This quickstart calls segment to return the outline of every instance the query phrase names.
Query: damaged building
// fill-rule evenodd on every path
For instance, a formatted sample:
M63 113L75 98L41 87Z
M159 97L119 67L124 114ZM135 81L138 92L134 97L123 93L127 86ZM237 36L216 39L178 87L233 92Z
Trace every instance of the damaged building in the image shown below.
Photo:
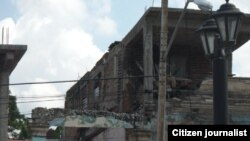
M52 127L53 125L49 122L53 122L53 120L57 121L61 121L59 120L64 119L65 114L65 110L60 108L53 108L49 109L40 107L38 107L32 110L32 114L30 124L30 129L32 132L32 136L37 137L46 137L46 135L51 125Z
M132 114L137 113L141 114L149 118L155 118L157 107L158 83L160 38L161 8L149 8L128 34L120 41L116 41L109 46L109 50L103 56L95 65L92 70L88 72L75 84L67 91L65 106L65 110L90 110ZM187 10L183 20L179 26L179 30L174 41L167 60L167 70L168 76L167 80L170 87L167 94L167 119L169 124L212 124L212 82L211 78L212 72L212 66L210 61L205 57L199 34L195 32L202 23L204 21L210 17L210 14L197 10ZM250 89L248 90L250 79L246 78L234 78L232 74L232 54L227 57L227 66L229 78L229 100L231 115L230 123L250 123L249 119L250 115L246 114L250 112L250 106L246 106L250 97ZM122 136L123 140L132 140L135 136L145 138L152 138L153 132L137 130L135 133L133 129L126 129L112 130L100 129L96 130L87 128L73 130L79 133L74 137L69 137L69 139L83 138L88 138L88 140L98 140L104 134L110 137L116 131ZM233 49L236 50L249 40L250 36L250 16L247 14L242 23L237 42ZM171 9L170 7L168 21L168 37L170 39L182 10L183 9ZM74 131L69 127L64 129L68 131ZM236 106L247 107L243 109ZM68 135L65 135L66 140Z

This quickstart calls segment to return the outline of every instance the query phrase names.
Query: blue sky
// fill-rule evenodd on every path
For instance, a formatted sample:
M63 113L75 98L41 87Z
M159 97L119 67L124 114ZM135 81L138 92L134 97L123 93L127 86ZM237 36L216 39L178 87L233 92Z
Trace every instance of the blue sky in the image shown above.
M11 16L12 18L16 18L18 17L18 13L16 7L12 2L12 0L0 0L1 8L0 19L1 19Z
M0 0L0 27L10 27L10 43L17 44L24 44L28 45L28 50L12 74L10 80L12 82L28 82L39 81L68 80L77 79L93 67L98 59L108 50L108 46L113 42L117 40L121 40L130 30L136 23L148 7L153 6L160 6L160 0L144 0ZM46 85L38 85L11 87L12 94L19 96L43 96L65 94L72 84L57 84L53 85L50 84ZM244 76L250 76L249 72L250 68L247 64L249 48L248 43L234 53L234 66L233 70L237 75ZM48 107L63 107L64 103L62 100L57 102L36 103L22 104L18 105L22 113L29 111L36 106ZM248 6L250 5L249 0L231 0L234 4L244 12L250 13ZM186 0L169 0L169 7L183 8ZM220 5L226 1L223 0L210 0L214 7L216 11ZM198 8L191 2L188 8Z

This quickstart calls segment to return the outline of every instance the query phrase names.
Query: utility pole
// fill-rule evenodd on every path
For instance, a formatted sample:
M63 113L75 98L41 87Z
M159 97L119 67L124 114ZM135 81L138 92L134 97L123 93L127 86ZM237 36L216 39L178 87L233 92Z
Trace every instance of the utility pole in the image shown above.
M8 139L8 116L9 100L9 87L7 86L0 86L0 117L0 140L3 141L7 141ZM9 73L7 72L2 72L0 69L0 84L8 84L9 82Z
M161 22L160 47L160 51L159 70L159 81L158 100L158 107L157 126L157 141L166 141L165 138L165 124L166 98L167 86L166 82L167 74L167 69L166 64L167 56L165 56L166 51L167 51L168 25L168 0L161 0Z

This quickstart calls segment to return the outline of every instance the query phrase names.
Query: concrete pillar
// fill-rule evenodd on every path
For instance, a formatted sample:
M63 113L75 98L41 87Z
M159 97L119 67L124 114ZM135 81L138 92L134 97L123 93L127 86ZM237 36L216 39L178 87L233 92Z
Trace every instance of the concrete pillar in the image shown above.
M143 64L144 76L147 76L145 77L144 78L144 105L146 116L148 115L149 116L153 115L154 108L153 99L153 84L154 78L151 76L155 75L153 73L154 66L153 59L153 29L152 24L148 21L143 28Z
M1 139L0 140L3 141L7 141L8 137L7 135L8 129L8 114L9 98L9 87L7 86L0 86L0 135ZM7 72L0 72L0 84L8 84L9 82L9 73Z
M0 45L0 84L8 84L9 82L9 77L11 73L14 69L21 58L26 51L27 50L27 46L25 45L7 45L3 44L5 45ZM7 141L8 139L8 134L7 136L8 130L8 125L9 97L9 86L0 85L0 140L3 141Z
M148 24L147 23L145 27L144 25L143 42L143 61L144 75L147 76L153 76L153 32L152 25ZM144 80L144 90L151 91L153 90L153 77L145 77Z

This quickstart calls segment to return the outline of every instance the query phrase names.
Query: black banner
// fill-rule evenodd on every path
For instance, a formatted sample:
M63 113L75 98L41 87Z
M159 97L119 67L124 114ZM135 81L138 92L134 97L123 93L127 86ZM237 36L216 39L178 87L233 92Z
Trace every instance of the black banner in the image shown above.
M168 125L168 141L173 141L180 140L185 139L183 140L202 141L211 141L217 139L236 139L240 141L250 141L250 125Z

